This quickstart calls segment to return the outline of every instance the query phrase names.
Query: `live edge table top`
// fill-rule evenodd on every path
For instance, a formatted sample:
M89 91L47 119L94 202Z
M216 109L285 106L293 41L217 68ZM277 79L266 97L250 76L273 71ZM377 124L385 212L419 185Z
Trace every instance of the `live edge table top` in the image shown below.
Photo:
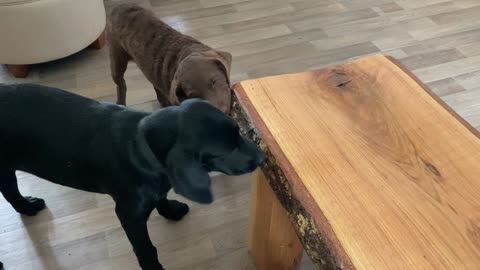
M277 196L288 196L280 199L291 217L302 242L308 246L308 226L302 227L309 219L318 230L319 238L331 259L307 247L308 255L328 261L316 262L319 266L333 260L335 267L349 269L480 269L480 146L479 133L456 114L408 71L391 58L381 55L372 55L345 64L308 72L269 77L239 82L234 88L236 100L255 129L255 134L261 137L261 143L285 178L285 190L275 190ZM304 212L298 213L289 205L288 198L301 204Z

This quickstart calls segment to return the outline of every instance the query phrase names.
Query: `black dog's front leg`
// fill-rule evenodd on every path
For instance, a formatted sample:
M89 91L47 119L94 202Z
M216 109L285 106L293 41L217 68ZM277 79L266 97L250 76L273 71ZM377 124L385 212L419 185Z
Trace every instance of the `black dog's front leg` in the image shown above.
M124 204L124 205L117 203L115 210L123 228L124 229L136 255L140 265L143 270L164 270L164 269L158 260L157 251L150 239L147 227L147 221L150 214L153 209L144 210L142 209L132 209L131 205Z

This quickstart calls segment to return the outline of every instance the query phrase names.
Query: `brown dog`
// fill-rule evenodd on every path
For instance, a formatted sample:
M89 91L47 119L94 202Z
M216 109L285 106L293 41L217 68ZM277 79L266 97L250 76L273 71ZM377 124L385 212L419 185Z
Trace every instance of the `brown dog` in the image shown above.
M129 60L133 60L141 70L148 80L153 84L158 100L163 107L179 103L188 98L203 98L222 111L228 113L230 109L230 100L231 94L229 76L232 58L230 53L215 50L205 45L193 38L182 34L156 18L152 12L133 4L123 4L114 8L111 13L107 25L107 41L109 45L112 77L117 87L117 104L126 105L126 87L124 76Z

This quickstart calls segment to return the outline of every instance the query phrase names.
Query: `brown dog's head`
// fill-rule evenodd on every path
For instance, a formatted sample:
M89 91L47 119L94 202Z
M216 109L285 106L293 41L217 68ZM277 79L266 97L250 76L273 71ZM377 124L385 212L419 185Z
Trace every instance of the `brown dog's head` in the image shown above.
M201 98L207 100L213 105L226 114L230 111L231 94L229 77L232 59L231 53L213 50L199 52L193 53L182 60L178 66L171 85L170 94L170 98L172 102L178 104L187 99L192 98Z

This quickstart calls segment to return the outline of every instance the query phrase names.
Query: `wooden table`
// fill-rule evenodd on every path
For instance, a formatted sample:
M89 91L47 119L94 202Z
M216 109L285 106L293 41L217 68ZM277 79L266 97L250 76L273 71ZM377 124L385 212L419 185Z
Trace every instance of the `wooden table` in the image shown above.
M479 133L462 119L410 73L393 59L380 55L373 55L345 64L308 72L263 78L241 82L234 87L233 116L241 126L243 132L258 143L267 154L267 163L254 176L248 246L259 269L274 270L291 269L299 262L304 248L319 269L480 269L480 146Z

